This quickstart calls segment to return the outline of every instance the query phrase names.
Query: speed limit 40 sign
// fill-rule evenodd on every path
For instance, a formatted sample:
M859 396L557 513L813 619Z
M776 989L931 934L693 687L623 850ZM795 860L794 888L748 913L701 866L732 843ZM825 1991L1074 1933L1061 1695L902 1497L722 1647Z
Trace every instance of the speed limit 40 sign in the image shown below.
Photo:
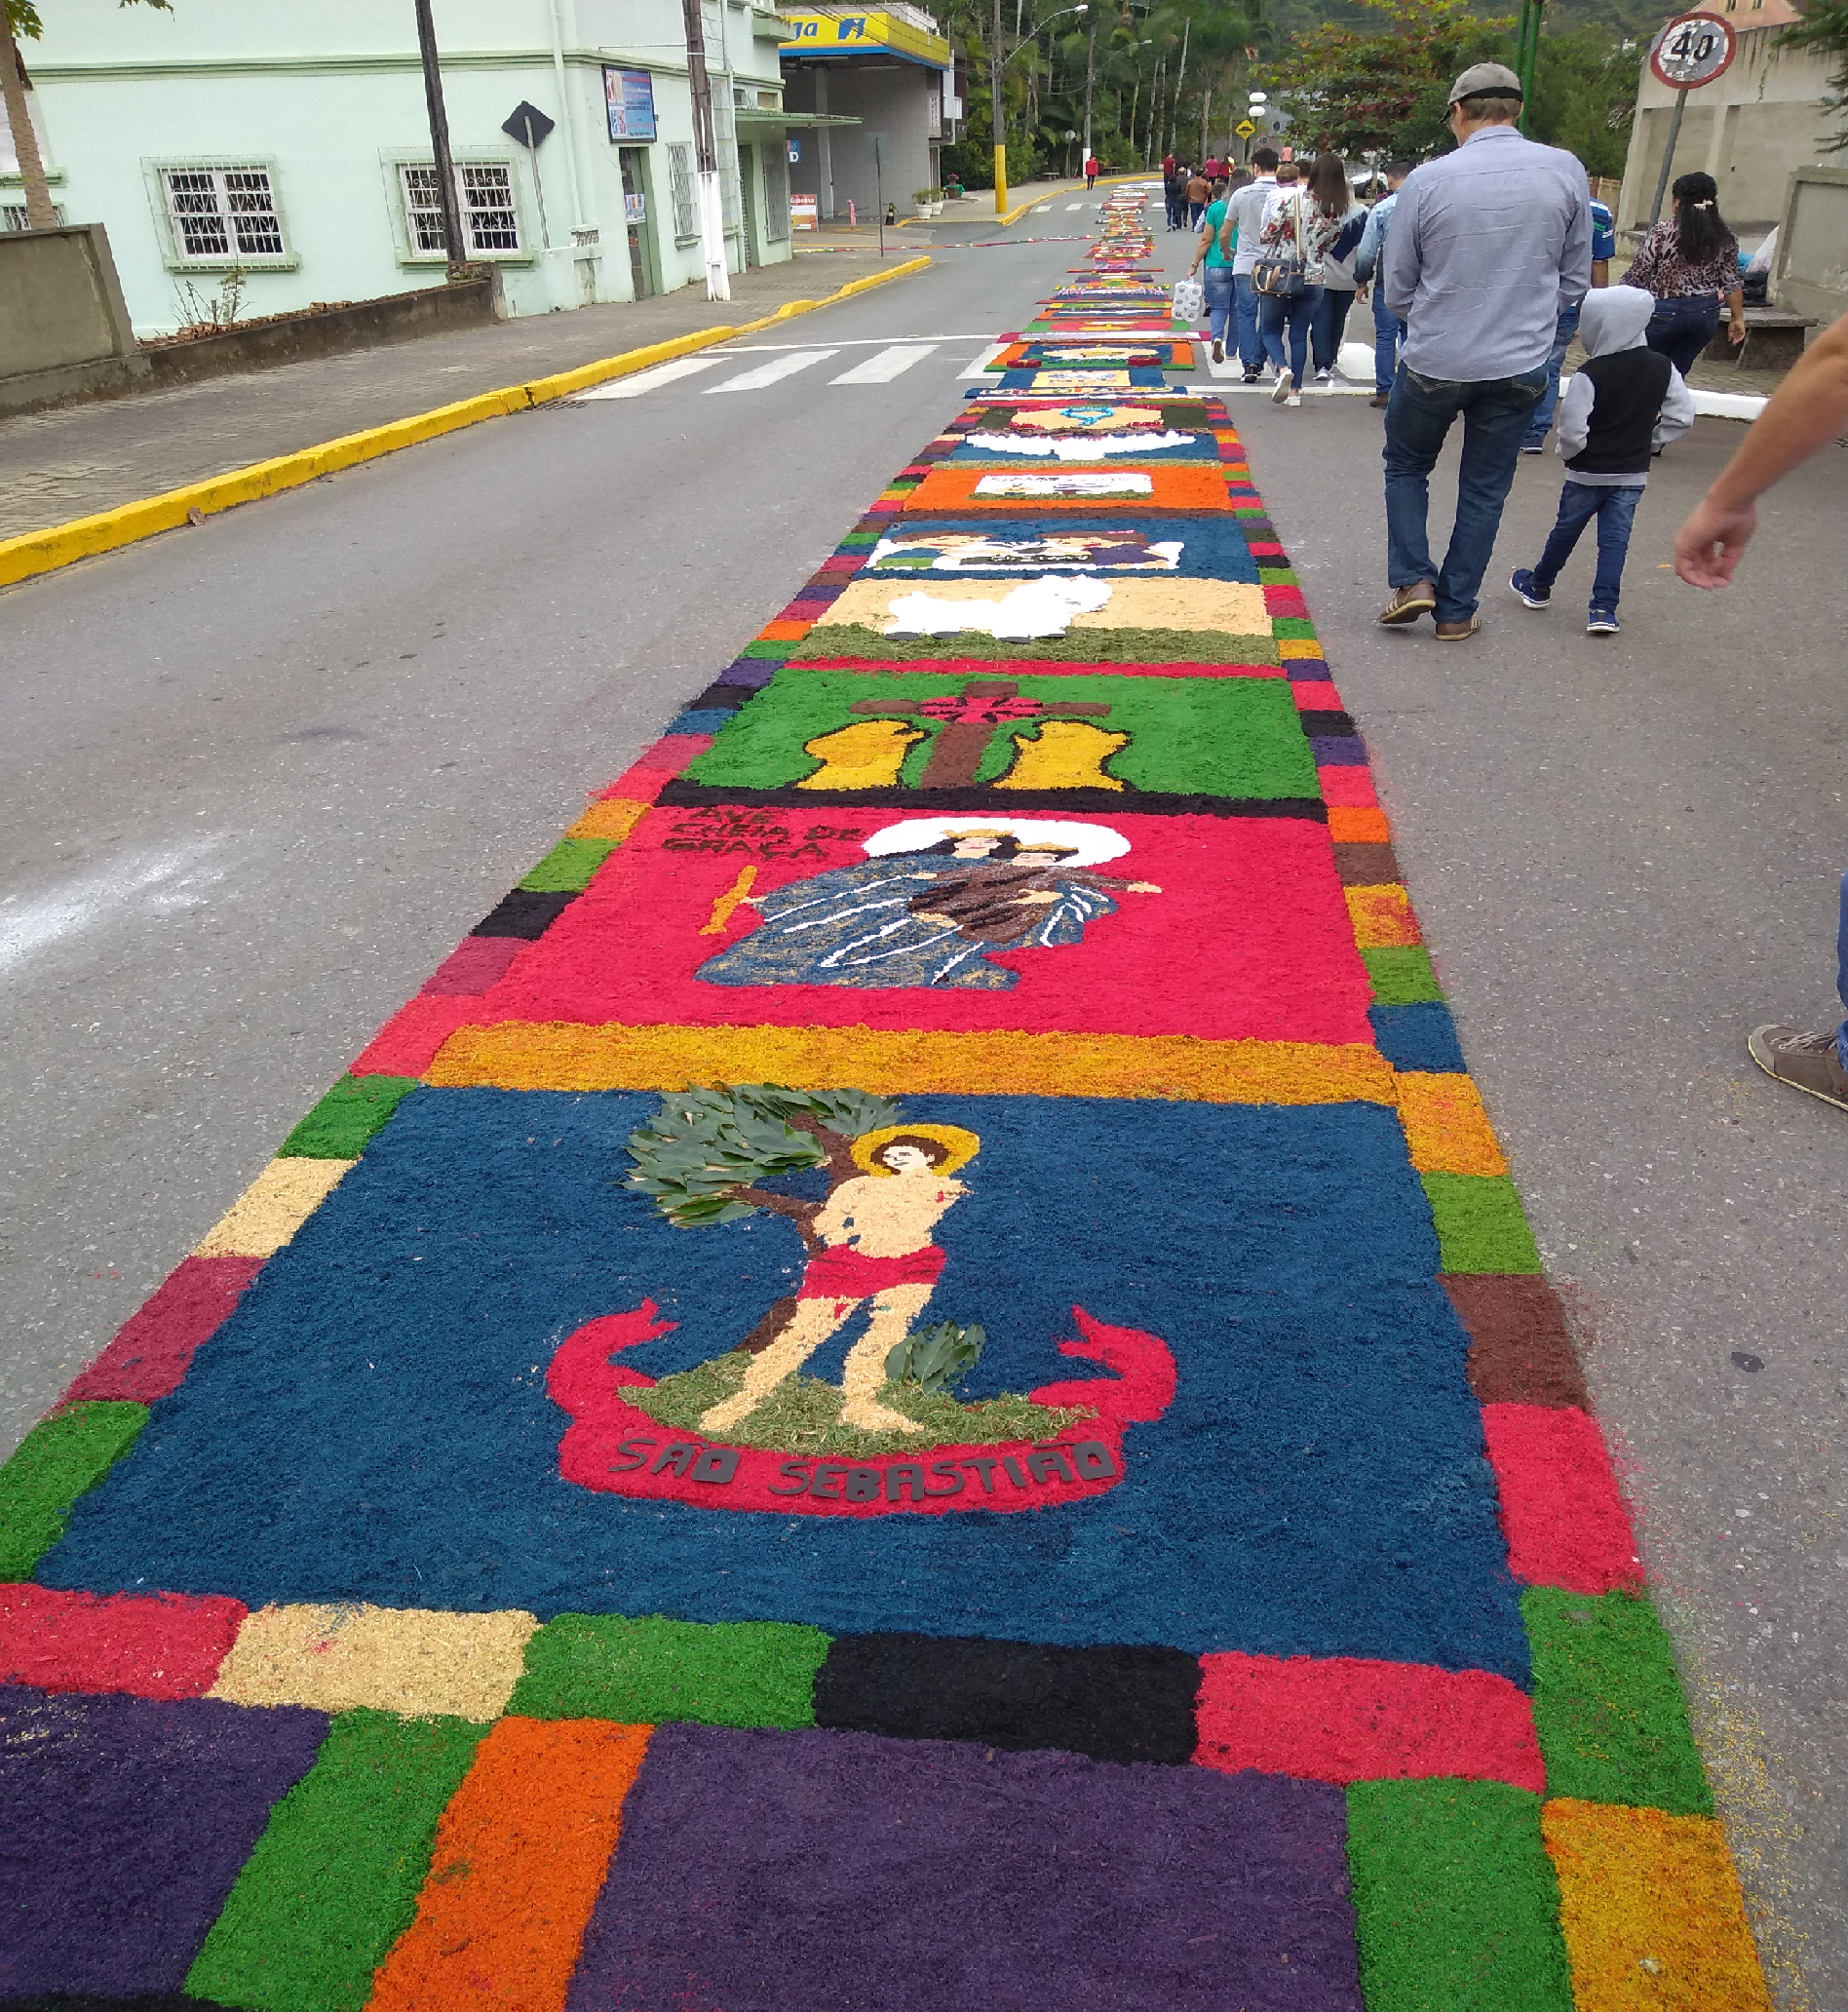
M1713 82L1728 68L1736 54L1736 39L1729 23L1718 16L1696 12L1671 20L1658 35L1650 55L1651 68L1663 84L1684 92Z

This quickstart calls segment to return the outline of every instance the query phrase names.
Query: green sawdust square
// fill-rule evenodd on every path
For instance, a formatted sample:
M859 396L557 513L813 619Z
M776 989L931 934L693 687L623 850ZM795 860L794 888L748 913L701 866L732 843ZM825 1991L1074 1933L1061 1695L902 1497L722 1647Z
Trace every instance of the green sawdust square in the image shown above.
M418 1085L415 1078L379 1074L344 1077L334 1085L290 1132L277 1151L277 1158L356 1159L390 1119L403 1098Z
M1428 951L1420 947L1387 947L1362 949L1361 954L1368 974L1374 1002L1385 1006L1442 1001L1444 994L1435 978Z
M526 1647L524 1669L506 1709L510 1716L544 1719L597 1718L634 1724L679 1721L725 1726L792 1728L813 1724L812 1685L831 1639L814 1627L771 1622L699 1624L656 1616L637 1618L564 1614L535 1633Z
M1573 1996L1559 1918L1559 1889L1542 1841L1539 1797L1507 1784L1445 1778L1354 1783L1347 1792L1348 1854L1360 1946L1362 1986L1367 2012L1573 2012Z
M75 1501L98 1483L134 1443L149 1416L148 1407L128 1401L93 1401L73 1405L38 1422L0 1469L0 1581L26 1581L42 1557L61 1538Z
M857 623L828 624L814 629L798 647L783 646L788 656L862 659L878 662L947 658L1042 662L1274 664L1281 660L1272 635L1243 635L1205 629L1087 628L1053 637L999 638L978 630L960 630L947 635L895 638ZM1282 636L1290 625L1281 622L1271 625Z
M559 841L518 884L521 890L539 892L580 892L588 887L597 871L615 848L614 840L567 837Z
M1103 774L1137 791L1248 798L1314 797L1320 793L1315 764L1288 680L1280 677L1176 678L1037 675L1010 677L1021 699L1043 705L1048 718L1069 717L1129 740L1103 760ZM810 742L880 716L853 711L861 704L903 705L954 697L970 682L968 677L935 672L865 673L785 668L730 720L687 771L689 780L723 788L769 789L801 783L824 768L827 754L806 752ZM1038 739L1038 721L1030 717L997 723L977 767L974 782L988 784L1005 775L1022 745ZM898 787L920 789L937 741L938 723L928 715L890 716L917 734L899 770Z
M1530 1643L1534 1677L1533 1712L1551 1795L1596 1802L1654 1807L1677 1815L1712 1815L1712 1794L1695 1745L1669 1640L1648 1598L1618 1592L1596 1597L1535 1587L1521 1595L1521 1608Z
M1441 1270L1449 1273L1538 1273L1543 1267L1512 1180L1507 1177L1426 1173L1419 1176L1430 1204L1441 1250Z
M453 1719L404 1720L378 1711L356 1711L335 1717L315 1764L279 1803L184 1981L190 1995L264 2012L360 2012L370 1993L374 1970L410 1920L429 1865L438 1820L470 1766L486 1726Z

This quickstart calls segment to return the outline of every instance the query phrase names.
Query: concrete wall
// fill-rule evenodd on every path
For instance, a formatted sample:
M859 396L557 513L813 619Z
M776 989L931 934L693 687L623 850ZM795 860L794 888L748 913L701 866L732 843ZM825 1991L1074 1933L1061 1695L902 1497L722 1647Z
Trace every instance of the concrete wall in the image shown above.
M68 215L107 223L135 328L144 335L171 332L184 317L181 290L215 290L228 261L189 263L175 252L160 182L161 164L246 163L269 168L289 255L245 265L245 312L258 316L370 298L442 282L444 260L409 244L396 168L431 155L409 0L320 0L313 8L193 0L168 13L117 8L114 0L59 0L31 55L36 116ZM660 138L647 148L648 265L666 291L703 278L698 246L678 243L672 213L667 147L693 140L678 0L558 0L562 48L554 56L552 0L434 0L448 117L456 158L506 164L520 219L520 251L497 256L509 311L518 315L632 296L618 148L609 141L602 90L603 63L653 73ZM740 84L781 87L774 16L748 0L706 0L707 39L716 93ZM533 156L499 129L523 98L558 122ZM764 246L760 257L788 256L788 247ZM741 240L732 240L733 269L744 263Z
M936 184L936 150L930 131L930 99L941 95L941 71L894 58L886 62L831 62L826 65L827 113L860 119L860 127L831 129L828 136L836 215L845 216L850 199L863 221L875 217L877 185L902 215L915 213L914 190ZM819 133L803 134L803 160L789 168L791 191L819 194L824 216L829 213L820 178L822 150ZM790 64L786 71L785 103L789 110L816 111L815 84L822 65ZM876 177L872 135L879 135L884 166Z
M0 232L0 369L11 375L56 370L117 357L134 350L135 341L103 227L93 225L19 233Z
M1829 324L1848 311L1848 168L1801 168L1791 178L1785 221L1780 230L1771 293L1780 306Z
M1793 18L1785 7L1768 25L1740 28L1735 61L1716 82L1690 93L1669 177L1699 170L1714 175L1721 214L1748 245L1768 231L1782 216L1790 176L1796 169L1822 159L1822 147L1834 130L1824 103L1831 62L1825 55L1777 49L1778 21ZM1659 82L1645 62L1617 213L1620 230L1646 223L1677 94Z

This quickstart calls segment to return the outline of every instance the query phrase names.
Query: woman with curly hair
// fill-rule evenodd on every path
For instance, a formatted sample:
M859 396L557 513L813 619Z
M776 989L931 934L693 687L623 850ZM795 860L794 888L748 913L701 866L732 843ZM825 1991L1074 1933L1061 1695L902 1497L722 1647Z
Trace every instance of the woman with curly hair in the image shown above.
M1729 313L1728 340L1736 347L1747 337L1737 240L1718 213L1714 178L1698 172L1681 175L1673 182L1674 213L1671 221L1653 226L1645 235L1623 283L1652 293L1657 303L1644 337L1649 348L1665 356L1685 378L1717 330L1722 298Z

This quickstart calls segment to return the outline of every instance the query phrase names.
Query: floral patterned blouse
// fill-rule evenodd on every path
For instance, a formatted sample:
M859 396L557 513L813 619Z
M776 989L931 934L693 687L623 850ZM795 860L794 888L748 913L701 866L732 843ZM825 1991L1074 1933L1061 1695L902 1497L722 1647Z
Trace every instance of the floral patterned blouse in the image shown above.
M1349 221L1352 212L1331 217L1325 215L1318 202L1298 184L1281 189L1268 202L1258 235L1259 252L1283 257L1300 254L1306 262L1306 284L1321 285L1323 258ZM1297 216L1300 220L1300 245L1297 241Z
M1672 221L1657 224L1646 233L1623 283L1648 291L1658 299L1729 294L1741 287L1737 242L1729 231L1712 257L1696 264L1684 259L1678 249L1675 224Z

